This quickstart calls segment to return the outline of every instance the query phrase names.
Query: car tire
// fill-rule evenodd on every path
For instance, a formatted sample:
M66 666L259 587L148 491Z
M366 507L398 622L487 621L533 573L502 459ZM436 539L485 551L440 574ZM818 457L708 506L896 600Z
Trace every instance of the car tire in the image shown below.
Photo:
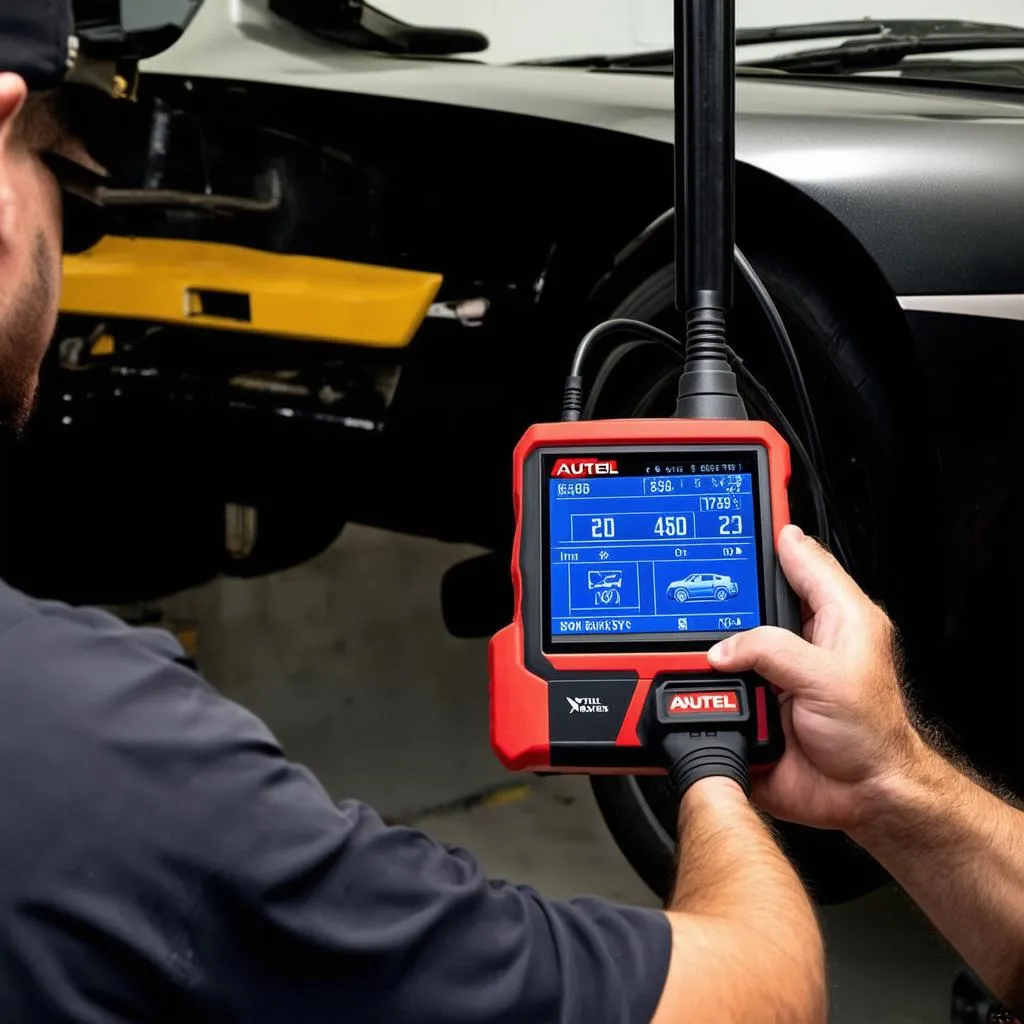
M675 601L682 603L688 600L688 593L684 588L680 588L673 592L673 597Z
M727 591L723 588L718 588L715 592L715 599L720 602L724 602L729 596Z
M894 425L894 401L890 401L879 379L860 358L863 322L854 330L858 315L843 308L842 290L825 290L816 272L790 256L759 258L748 252L776 300L799 349L819 415L848 416L856 442L857 473L872 473L876 491L882 494L901 466L913 462L906 449L914 446L912 432L902 423ZM675 873L675 822L678 808L663 777L601 776L590 780L601 812L623 854L647 885L663 899L670 893ZM843 835L777 821L775 830L814 896L822 904L843 902L876 889L888 876L876 862ZM659 351L649 348L628 357L633 363L632 373L626 372L625 360L607 382L606 393L592 404L589 415L605 418L671 414L671 405L654 408L652 397L659 376L667 382L665 401L672 402L678 369ZM670 265L659 269L631 292L610 315L638 319L680 333L680 323L674 309L674 268ZM899 606L899 581L885 578L886 544L879 543L870 571L861 574L877 592L887 583L890 600ZM736 341L740 334L733 326L734 343L771 391L774 383L763 352L757 360ZM871 500L852 485L856 498L836 502L850 517L863 514L853 505ZM862 530L869 543L879 538L880 517L868 518ZM775 352L769 339L762 348ZM796 519L796 493L791 492ZM852 476L844 460L841 468Z

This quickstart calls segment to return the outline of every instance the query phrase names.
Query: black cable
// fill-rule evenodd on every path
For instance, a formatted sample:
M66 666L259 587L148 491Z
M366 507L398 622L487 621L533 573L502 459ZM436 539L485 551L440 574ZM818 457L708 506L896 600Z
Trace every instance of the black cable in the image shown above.
M849 569L850 565L845 546L837 532L831 525L834 519L830 512L825 484L805 444L789 419L769 392L732 348L727 346L727 354L734 369L775 420L805 472L818 526L819 539L831 548L841 563ZM669 349L677 360L684 362L682 347L669 334L641 323L647 337L623 343L611 352L598 375L587 402L589 418L613 368L629 353L644 345L659 344ZM645 405L666 385L659 380L643 398L641 405Z
M787 440L805 469L818 523L820 539L835 552L837 557L848 569L850 565L842 539L832 530L828 505L824 453L811 402L795 348L777 307L750 263L737 247L735 253L738 266L754 292L772 326L789 369L797 395L808 440L806 444L768 390L757 379L736 352L726 344L724 349L730 364L775 418ZM686 350L679 340L667 332L639 320L621 318L602 322L587 333L577 348L565 387L562 421L579 421L584 413L583 368L593 346L600 340L619 333L631 333L640 337L617 347L608 357L598 374L587 405L592 409L613 368L630 352L645 344L657 344L669 350L678 361L686 363Z
M791 378L800 408L806 438L817 468L823 480L827 478L824 450L814 413L813 406L795 347L778 308L753 266L737 246L734 251L735 263L754 294L773 330Z
M821 540L828 547L832 546L830 523L823 484L806 447L794 429L792 424L767 390L756 378L737 354L730 348L728 353L731 364L737 373L776 419L783 434L787 439L808 475L808 480Z
M751 263L737 245L733 251L736 264L759 304L773 331L787 368L800 407L801 419L814 468L824 483L828 482L827 465L823 446L812 403L796 350L779 309ZM619 318L599 324L584 337L576 351L569 377L566 382L562 420L579 420L584 405L582 369L593 345L604 337L623 332L630 332L668 347L676 353L686 353L680 341L668 333L641 321ZM595 385L595 391L604 384L609 372L606 363ZM627 353L621 352L619 360Z
M665 331L638 320L620 318L607 321L596 326L584 337L577 349L570 372L574 376L582 376L582 369L590 347L599 339L608 334L625 331L637 333L647 339L665 346L681 357L685 355L682 343L672 335Z
M582 419L590 419L596 404L596 399L600 396L617 367L633 350L652 344L647 339L639 339L633 341L621 343L615 347L602 363L592 381L588 398L584 405ZM639 408L632 415L640 416Z
M742 358L730 349L729 356L733 366L738 374L765 405L778 422L781 430L806 472L819 526L819 539L836 557L847 570L852 572L854 568L839 530L831 525L836 518L833 508L830 513L827 485L812 459L810 453L791 423L771 395L746 366Z
M683 346L671 334L638 320L620 318L603 322L592 329L585 335L577 348L565 386L562 417L563 421L578 421L581 417L583 405L583 367L590 350L597 341L616 333L630 333L637 334L651 342L660 344L668 348L681 360L685 357Z
M837 528L830 526L836 517L830 513L827 486L812 460L809 452L791 423L771 395L746 366L742 358L730 349L729 355L734 368L777 420L781 430L802 464L807 476L819 526L819 539L825 546L830 548L842 565L852 571L852 565L846 547Z

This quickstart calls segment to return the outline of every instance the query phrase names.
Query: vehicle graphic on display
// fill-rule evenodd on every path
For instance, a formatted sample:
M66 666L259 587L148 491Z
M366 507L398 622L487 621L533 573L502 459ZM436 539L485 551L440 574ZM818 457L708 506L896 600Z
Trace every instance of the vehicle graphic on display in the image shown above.
M714 599L722 602L739 594L739 585L730 576L706 573L694 573L683 579L670 583L667 589L668 596L674 601L683 602L690 600Z
M610 588L617 588L621 589L623 582L623 575L621 570L613 570L609 571L597 570L588 571L588 587L592 590L596 590Z

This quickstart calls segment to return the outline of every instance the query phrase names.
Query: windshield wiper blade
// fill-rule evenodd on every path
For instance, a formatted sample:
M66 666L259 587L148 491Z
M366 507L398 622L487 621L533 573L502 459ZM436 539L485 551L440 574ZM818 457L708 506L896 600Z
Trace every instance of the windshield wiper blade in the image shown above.
M942 45L929 49L915 49L910 52L939 53L964 46L949 46L950 41L969 40L987 41L994 48L1017 45L1016 39L1024 32L1023 28L1003 24L929 19L903 20L862 19L854 21L839 21L743 28L736 30L737 47L844 37L853 41L839 46L801 52L761 61L744 62L741 67L805 70L790 64L816 61L826 56L834 61L837 54L876 52L877 47L893 47L885 56L896 64L902 57L892 58L910 43L916 47L926 40L941 41ZM597 70L659 68L671 68L674 60L673 50L663 50L534 59L518 62L525 65L576 67ZM967 48L985 48L968 44Z
M806 51L742 63L740 67L777 70L808 74L840 74L847 72L888 68L898 65L909 56L995 49L1024 48L1024 29L1009 27L997 33L987 31L929 36L890 36L870 42L860 41L845 43L839 46Z
M840 37L863 36L877 36L888 28L888 24L880 21L863 20L828 22L738 29L736 33L736 46L776 42L785 42ZM577 67L597 70L610 69L634 69L664 67L672 68L675 51L669 49L619 54L595 54L572 57L539 58L520 62L529 65L552 65L560 67Z
M781 42L811 41L833 37L857 37L874 36L890 38L896 36L928 37L938 35L991 33L996 34L1020 32L1020 27L989 23L926 19L881 20L877 18L859 20L823 22L744 28L738 29L736 35L737 45L754 45Z
M738 46L820 39L834 37L851 37L879 35L888 28L888 23L867 19L855 21L840 21L744 28L737 29L736 40Z

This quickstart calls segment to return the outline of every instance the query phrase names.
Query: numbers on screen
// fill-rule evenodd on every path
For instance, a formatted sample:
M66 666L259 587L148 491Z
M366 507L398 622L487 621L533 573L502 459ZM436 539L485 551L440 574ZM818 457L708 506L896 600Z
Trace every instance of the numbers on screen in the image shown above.
M656 521L654 528L654 533L660 537L683 537L688 535L688 524L687 517L683 516L671 517L673 516L660 516Z
M719 534L728 536L735 535L741 535L743 532L743 527L742 516L738 515L727 516L722 514L718 517L720 525Z
M615 520L611 517L595 517L591 519L592 527L592 537L596 539L607 539L614 538L615 534Z
M559 497L572 496L584 496L590 494L590 484L587 482L573 482L569 483L561 482L557 486L557 494Z

